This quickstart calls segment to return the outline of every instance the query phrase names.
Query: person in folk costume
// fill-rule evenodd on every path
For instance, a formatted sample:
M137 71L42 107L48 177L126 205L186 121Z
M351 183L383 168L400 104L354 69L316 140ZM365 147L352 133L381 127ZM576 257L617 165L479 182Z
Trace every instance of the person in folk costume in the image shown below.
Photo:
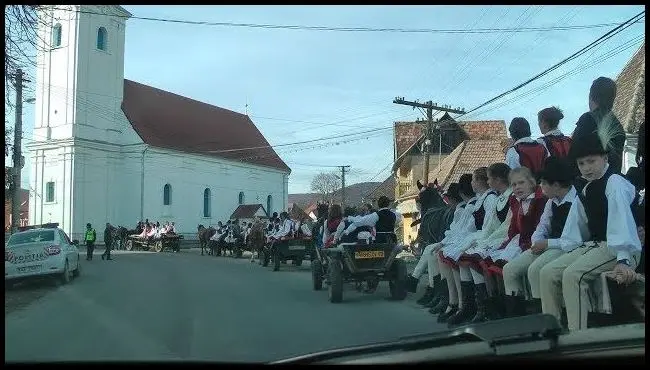
M395 232L395 227L402 222L403 217L400 213L393 209L389 208L391 202L389 198L385 196L380 196L377 202L378 210L365 216L355 217L347 217L348 221L352 221L351 225L347 226L341 237L343 239L356 240L356 236L362 231L374 230L376 243L397 243L397 238Z
M504 291L507 295L513 296L511 306L514 312L522 313L524 310L521 296L524 290L524 276L529 283L531 299L530 303L533 314L542 312L540 289L540 269L564 253L560 247L560 238L571 206L577 196L576 190L572 183L573 177L572 168L565 158L552 156L546 159L544 171L540 174L541 180L540 187L548 199L538 224L531 237L531 247L507 263L503 268Z
M271 241L277 246L279 246L288 243L290 235L292 228L292 223L287 212L284 211L280 213L278 221L279 227L277 231L271 235Z
M471 186L476 195L476 199L470 201L467 209L471 214L464 226L460 228L457 237L443 244L437 253L438 264L441 274L447 285L448 303L441 299L437 305L430 307L430 314L439 314L438 323L446 322L449 317L457 313L460 307L468 306L464 310L472 309L467 298L470 292L465 289L464 296L458 296L462 292L461 285L467 285L467 281L471 286L471 276L467 279L461 279L457 263L461 255L471 246L473 242L481 237L485 225L493 223L489 220L497 216L491 211L495 208L499 193L488 185L488 170L485 166L475 170L472 175ZM505 172L510 170L505 164ZM460 280L466 281L464 284Z
M497 249L507 241L513 213L510 206L514 198L513 189L510 185L510 168L504 163L495 163L488 168L488 183L491 189L496 189L498 196L494 208L491 209L492 215L482 228L482 232L456 260L460 280L456 282L456 287L467 288L462 291L462 298L470 302L466 306L467 310L462 310L456 315L448 318L447 322L452 326L468 320L472 322L480 322L490 319L500 318L505 310L502 298L498 291L499 285L486 270L486 265L484 259L488 258L491 252Z
M549 154L544 145L531 138L531 134L530 125L526 119L521 117L516 117L511 122L509 129L509 133L514 141L512 145L506 152L506 164L512 169L520 167L527 167L535 174L539 173L542 169L544 160Z
M566 308L567 326L570 331L585 329L587 325L587 313L594 310L590 305L589 286L601 273L612 270L621 277L621 281L625 283L635 278L635 269L639 261L641 246L634 217L638 206L638 196L633 185L616 171L608 156L612 149L616 155L616 139L624 135L619 122L610 114L606 114L598 124L596 133L584 136L573 142L570 155L575 161L582 177L575 182L578 197L571 206L561 238L561 247L566 253L543 267L540 272L542 311L561 319L562 296Z
M507 238L498 249L490 251L489 255L483 261L484 272L488 270L489 266L497 266L502 268L522 253L530 248L532 235L535 231L545 208L548 199L537 184L537 180L526 166L511 171L509 175L513 193L509 203L512 216L508 230ZM525 291L512 283L509 279L507 284L497 275L498 285L505 294L505 302L506 315L510 317L523 314L523 296L519 294ZM479 311L487 306L479 303ZM481 316L476 318L480 320Z
M538 112L538 125L543 136L536 140L545 147L549 156L554 156L560 158L566 158L568 154L572 141L570 137L564 135L560 129L558 128L560 120L564 118L563 112L558 107L547 107Z
M476 285L483 287L489 283L478 270L470 269L471 262L475 261L477 257L485 254L485 250L494 244L487 241L504 239L510 220L510 213L508 207L508 201L512 191L509 185L508 177L510 169L505 163L496 163L489 166L485 172L491 201L482 205L477 201L474 214L475 227L477 231L470 234L461 242L448 249L443 249L439 255L440 261L451 268L450 274L454 282L449 295L459 296L460 305L456 312L451 304L447 308L447 315L441 314L438 318L438 322L446 322L451 326L474 319L477 313L476 296ZM484 289L494 290L492 284ZM435 311L446 309L437 306Z
M450 242L452 238L457 236L459 232L465 229L467 221L471 216L471 212L466 207L469 201L476 197L471 185L472 174L464 174L460 176L459 183L451 183L448 189L446 195L454 205L453 210L453 218L451 224L445 231L443 239L439 242L426 246L414 270L407 278L407 287L410 292L415 292L421 275L427 272L428 276L428 284L424 294L417 301L418 304L425 305L430 304L436 298L436 305L442 299L448 300L448 294L446 294L446 280L442 279L435 254L444 244Z
M323 248L329 248L335 245L335 235L341 235L345 229L345 224L346 223L342 222L343 218L341 207L339 204L332 204L329 206L327 218L324 220L323 229L323 235L322 240Z
M613 106L617 91L616 83L611 79L604 77L600 77L593 81L589 93L589 112L585 113L579 118L572 136L573 142L580 141L584 137L589 136L598 131L624 132L621 123L612 111ZM620 174L622 170L624 145L626 139L624 134L611 136L607 145L608 153L607 157L609 166L614 173ZM574 170L576 176L582 176L577 166L574 161ZM604 123L607 126L601 130L600 126Z

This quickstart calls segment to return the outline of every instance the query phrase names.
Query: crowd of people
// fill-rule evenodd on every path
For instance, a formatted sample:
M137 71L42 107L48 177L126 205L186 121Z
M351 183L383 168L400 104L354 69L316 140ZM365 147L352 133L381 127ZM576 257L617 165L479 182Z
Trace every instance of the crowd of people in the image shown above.
M452 223L445 232L442 241L426 246L415 269L409 276L409 290L415 293L421 276L427 271L429 279L426 290L418 302L438 316L437 321L451 326L534 313L552 314L571 331L587 328L589 312L613 312L624 303L603 298L613 290L631 289L634 294L644 294L644 210L645 206L644 123L640 128L637 165L625 174L621 174L625 131L612 111L616 90L615 81L601 76L593 82L589 94L589 111L581 116L571 138L557 129L564 114L556 107L545 108L538 113L538 122L543 138L531 139L530 124L522 117L514 118L508 127L513 141L505 154L505 163L495 163L459 177L458 182L450 185L447 195L455 209ZM644 319L644 308L639 315Z

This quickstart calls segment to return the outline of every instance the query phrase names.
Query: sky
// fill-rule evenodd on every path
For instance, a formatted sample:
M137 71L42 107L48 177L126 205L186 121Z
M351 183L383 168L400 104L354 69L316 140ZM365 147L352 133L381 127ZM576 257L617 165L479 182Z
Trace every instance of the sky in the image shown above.
M337 170L332 166L351 165L346 182L383 181L389 176L393 157L393 122L425 118L420 111L391 102L397 95L408 100L431 101L469 110L527 80L579 50L609 31L614 26L556 31L472 33L351 32L218 26L129 19L126 28L125 78L238 112L247 113L272 145L283 144L336 136L341 138L277 148L277 152L292 169L289 181L289 193L309 192L311 180L317 173ZM549 27L623 22L643 10L643 6L609 6L179 6L124 6L133 16L194 21L281 25L418 29L452 29ZM466 116L460 120L510 120L518 115L529 120L534 136L539 136L536 114L543 108L554 105L562 109L565 116L559 127L570 135L579 116L588 110L588 91L592 81L601 75L615 79L642 43L645 28L642 22L627 28L585 55L570 62L520 90ZM27 104L24 109L25 137L30 137L34 122L33 105ZM23 187L29 188L29 163L23 172Z

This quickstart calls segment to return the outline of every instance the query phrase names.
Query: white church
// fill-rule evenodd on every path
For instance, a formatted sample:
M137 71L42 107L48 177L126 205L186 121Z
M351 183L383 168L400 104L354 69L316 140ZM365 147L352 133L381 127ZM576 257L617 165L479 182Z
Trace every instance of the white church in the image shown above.
M31 163L30 184L33 193L30 200L29 224L57 222L70 237L81 240L86 223L91 223L102 240L105 223L133 228L139 220L173 221L180 233L195 234L198 223L205 225L227 220L238 206L244 204L261 204L268 214L286 209L288 200L288 177L291 170L272 148L248 116L181 96L133 81L124 79L124 61L126 20L132 15L120 6L85 5L59 6L48 14L52 24L40 30L42 40L50 40L49 51L38 53L34 134L26 146Z

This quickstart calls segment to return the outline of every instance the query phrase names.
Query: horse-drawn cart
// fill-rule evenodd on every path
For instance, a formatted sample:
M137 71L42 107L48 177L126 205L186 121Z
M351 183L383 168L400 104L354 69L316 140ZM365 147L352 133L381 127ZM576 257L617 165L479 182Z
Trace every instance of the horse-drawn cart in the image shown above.
M301 266L303 261L308 258L313 258L314 252L313 253L314 243L312 237L306 237L304 238L292 238L274 242L272 245L266 246L262 249L262 253L260 257L263 266L267 266L272 259L273 263L273 271L279 271L281 263L286 263L287 260L292 260L293 264L297 266Z
M176 252L180 252L180 243L183 238L183 235L173 234L166 234L156 238L141 238L135 235L128 236L126 242L126 251L139 250L144 250L146 251L151 250L157 252L161 252L166 249Z

